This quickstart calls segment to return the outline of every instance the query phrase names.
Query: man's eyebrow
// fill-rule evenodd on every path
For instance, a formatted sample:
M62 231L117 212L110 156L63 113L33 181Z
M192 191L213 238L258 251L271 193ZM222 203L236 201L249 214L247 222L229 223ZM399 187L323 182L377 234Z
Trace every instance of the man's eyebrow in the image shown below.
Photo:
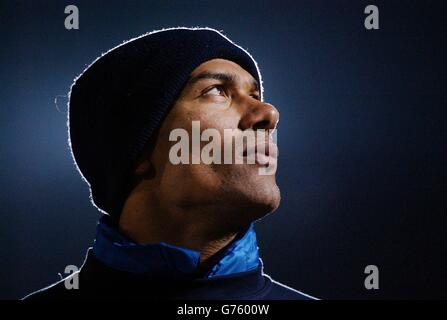
M205 71L189 79L188 84L192 86L193 85L199 81L205 79L212 79L219 80L223 81L227 83L234 83L236 78L235 75L229 73L217 72L209 72ZM259 91L259 86L257 81L253 79L252 83L251 84L252 90L257 91Z

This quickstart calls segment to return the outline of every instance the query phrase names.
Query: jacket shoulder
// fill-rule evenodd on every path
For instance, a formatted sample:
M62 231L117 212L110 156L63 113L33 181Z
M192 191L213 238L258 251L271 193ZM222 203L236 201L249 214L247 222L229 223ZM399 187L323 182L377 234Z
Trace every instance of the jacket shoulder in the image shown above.
M302 292L286 285L277 281L272 279L269 275L265 274L263 275L268 278L271 283L269 292L267 294L263 299L272 300L319 300L319 299L308 294Z
M33 292L21 299L24 300L60 300L78 298L79 296L79 290L75 289L70 289L66 287L66 281L70 281L73 276L76 276L76 273L75 273L59 281L39 290Z

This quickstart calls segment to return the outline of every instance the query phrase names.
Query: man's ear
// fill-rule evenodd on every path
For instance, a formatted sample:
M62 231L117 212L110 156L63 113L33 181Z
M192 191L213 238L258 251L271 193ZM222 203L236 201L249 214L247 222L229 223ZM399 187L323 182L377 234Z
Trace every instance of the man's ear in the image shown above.
M156 143L156 140L158 135L159 129L157 129L152 136L144 148L142 153L137 159L136 164L134 168L134 174L137 179L149 179L155 177L155 169L151 161L151 156Z

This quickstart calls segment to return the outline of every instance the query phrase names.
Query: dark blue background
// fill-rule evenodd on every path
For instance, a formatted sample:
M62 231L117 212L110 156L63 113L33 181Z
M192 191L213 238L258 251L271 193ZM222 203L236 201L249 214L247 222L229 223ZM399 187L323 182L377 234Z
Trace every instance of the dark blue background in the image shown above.
M328 299L361 298L447 298L445 265L441 258L446 255L447 197L446 71L443 64L446 57L447 5L444 1L238 1L2 1L0 5L0 131L1 208L0 253L0 298L18 298L56 280L67 264L81 264L86 248L92 243L98 212L89 202L87 185L82 181L73 164L67 143L65 97L59 97L57 110L54 98L66 94L73 79L102 52L130 38L154 29L176 26L207 26L219 29L251 52L260 65L264 80L266 100L280 108L281 118L278 135L280 150L280 169L277 177L284 197L280 209L256 225L265 271L276 279L315 296ZM380 30L368 31L363 27L364 7L374 3L380 8ZM380 290L367 291L364 287L364 267L371 263L380 268ZM65 30L64 6L75 3L80 11L80 30Z

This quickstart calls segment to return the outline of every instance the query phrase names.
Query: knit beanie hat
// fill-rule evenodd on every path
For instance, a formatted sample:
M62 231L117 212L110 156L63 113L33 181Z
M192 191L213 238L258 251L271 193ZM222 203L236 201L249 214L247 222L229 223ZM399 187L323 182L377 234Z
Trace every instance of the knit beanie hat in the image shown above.
M202 63L215 58L222 58L235 62L247 71L258 81L262 100L262 79L256 62L249 53L234 43L218 31L210 28L170 28L151 32L125 42L97 58L73 83L69 96L68 121L69 143L74 161L80 174L89 186L91 201L99 210L115 218L119 217L125 201L130 191L130 179L136 160L143 150L153 134L159 127L190 77L191 72Z

